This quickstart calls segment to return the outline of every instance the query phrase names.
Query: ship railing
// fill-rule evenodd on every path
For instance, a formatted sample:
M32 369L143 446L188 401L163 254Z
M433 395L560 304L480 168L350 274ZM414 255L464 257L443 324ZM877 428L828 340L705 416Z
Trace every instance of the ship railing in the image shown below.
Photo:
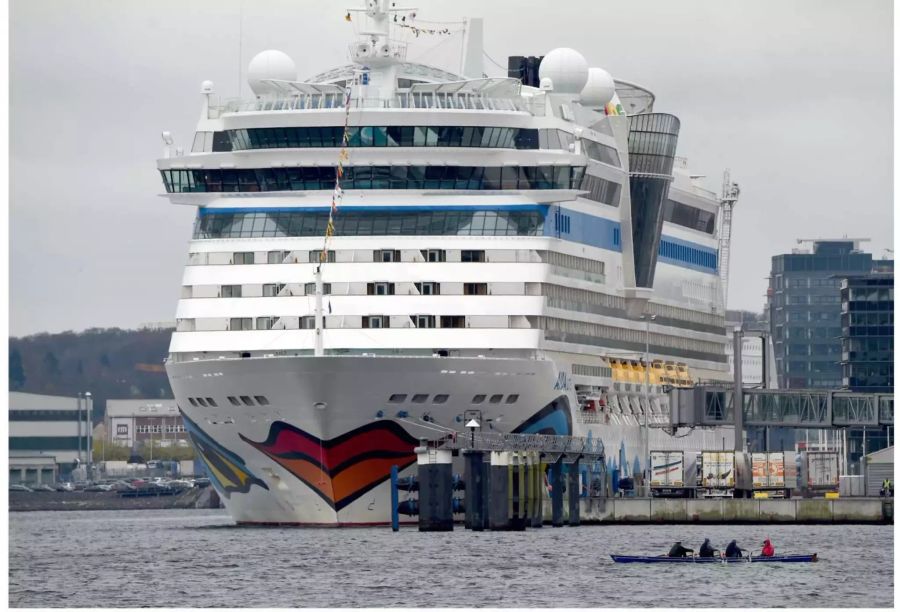
M441 446L446 449L455 450L472 449L482 451L510 452L515 451L528 451L557 454L601 456L605 452L601 439L560 435L538 434L527 434L488 432L478 432L473 435L461 432L456 435L444 440Z
M527 112L533 114L543 114L544 101L521 97L503 97L497 98L468 93L417 93L401 92L389 98L370 97L352 98L350 102L351 108L379 109L448 110L464 110L518 112ZM346 104L345 95L340 93L322 93L269 98L263 97L255 100L233 99L225 101L222 105L210 107L210 118L217 118L226 113L265 112L284 112L314 110L344 109Z

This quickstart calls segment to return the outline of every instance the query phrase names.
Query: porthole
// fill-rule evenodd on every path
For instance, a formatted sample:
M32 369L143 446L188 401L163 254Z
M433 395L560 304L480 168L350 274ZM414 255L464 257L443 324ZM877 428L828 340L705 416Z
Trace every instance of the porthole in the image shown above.
M486 395L482 394L477 394L479 395L475 395L472 399L472 403L475 404L479 404L484 402L486 397Z
M489 402L493 404L497 404L501 402L503 397L502 394L495 394L490 397Z
M414 403L424 403L428 400L428 395L426 394L414 394L411 401Z
M435 395L433 399L433 403L440 404L446 403L448 401L449 395L445 394L437 394L439 395Z
M232 405L236 406L240 406L241 405L239 401L236 397L232 396L228 396L228 399Z
M241 401L247 406L253 406L254 404L252 400L249 396L240 396Z
M208 406L204 398L200 397L198 397L199 398L196 398L197 403L198 403L203 407L208 407Z
M188 398L188 399L191 405L196 407L198 405L195 399L191 397Z
M507 395L506 402L507 404L511 404L517 402L520 395L516 394L512 394L508 396Z
M406 399L406 394L392 394L388 400L392 403L403 403Z
M213 398L209 397L207 397L206 400L209 405L213 407L217 407L217 404Z
M258 404L263 405L269 405L270 403L268 399L264 396L254 396L254 398Z

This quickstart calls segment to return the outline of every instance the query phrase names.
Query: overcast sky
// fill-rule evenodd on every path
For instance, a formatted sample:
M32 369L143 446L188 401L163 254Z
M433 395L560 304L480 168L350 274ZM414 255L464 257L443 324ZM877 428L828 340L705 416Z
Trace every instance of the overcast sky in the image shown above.
M162 151L161 130L171 130L179 144L189 149L201 102L199 83L209 78L224 97L237 96L239 71L260 50L277 47L294 57L301 79L343 63L354 32L343 18L342 4L324 0L243 0L199 0L155 0L151 2L112 0L12 0L10 12L10 334L18 335L173 320L195 210L168 204L155 164ZM570 46L615 77L641 84L657 94L655 110L675 114L682 120L678 151L717 193L726 166L743 189L735 215L729 308L762 309L771 256L794 248L798 237L871 237L867 248L878 256L893 243L893 32L893 3L887 0L679 0L577 1L425 0L415 3L420 19L447 20L484 16L486 54L504 66L508 55L541 55L558 46ZM459 34L448 38L422 37L410 48L409 59L459 69ZM499 77L504 71L485 61L486 73Z

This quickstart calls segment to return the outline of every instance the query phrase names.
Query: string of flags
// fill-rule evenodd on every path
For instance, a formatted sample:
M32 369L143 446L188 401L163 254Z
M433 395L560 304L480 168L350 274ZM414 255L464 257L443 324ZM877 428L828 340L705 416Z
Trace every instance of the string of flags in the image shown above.
M325 233L323 249L320 254L320 263L327 262L328 247L330 239L334 234L334 216L337 212L342 200L343 192L340 184L343 175L344 163L349 160L349 121L351 102L351 91L348 87L345 102L345 115L341 148L337 162L335 184L332 196L331 204Z
M410 24L416 17L416 13L412 12L401 17L396 14L393 17L394 24L398 27L411 30L418 39L419 34L440 35L449 35L460 30L452 30L449 28L433 28L421 27ZM347 12L344 18L346 22L352 22L351 12Z

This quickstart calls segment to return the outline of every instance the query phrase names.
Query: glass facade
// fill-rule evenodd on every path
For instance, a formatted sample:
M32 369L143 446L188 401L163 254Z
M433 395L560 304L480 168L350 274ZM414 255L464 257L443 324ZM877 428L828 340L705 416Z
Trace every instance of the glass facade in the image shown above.
M640 287L652 287L654 278L663 222L663 211L669 188L680 126L679 118L668 114L651 113L629 116L629 157L632 234L633 239L636 285Z
M621 192L621 185L615 182L604 179L593 175L585 174L584 178L581 185L581 190L589 192L582 197L615 207L619 207Z
M511 166L495 167L473 166L350 166L344 168L341 183L343 189L386 189L517 190L544 189L577 189L581 184L584 174L584 166ZM299 167L295 168L264 168L248 169L160 170L168 193L210 192L244 192L333 190L335 182L336 167Z
M842 386L854 391L881 392L892 393L894 384L893 371L894 326L893 273L850 277L842 281L841 293L841 350Z
M779 387L783 389L814 388L838 388L842 386L841 364L841 328L840 277L850 274L869 273L873 264L871 254L857 251L852 241L815 241L812 252L780 255L773 257L768 294L769 317L774 348Z
M364 211L342 210L334 217L335 236L423 235L529 236L538 236L543 234L544 213L540 211L406 211L394 209L382 211ZM235 212L219 209L201 209L196 220L193 235L193 239L324 236L329 211L310 212L272 211Z
M668 199L666 202L664 210L664 221L679 225L691 229L697 230L711 235L715 233L716 217L716 213L707 211Z
M564 130L502 127L460 126L355 126L347 128L348 147L447 147L533 149L555 149L568 150L575 137ZM310 148L341 147L344 133L344 126L325 126L321 127L282 127L238 129L215 133L212 148L214 152L280 148ZM594 159L619 166L616 151L598 143L591 143Z

